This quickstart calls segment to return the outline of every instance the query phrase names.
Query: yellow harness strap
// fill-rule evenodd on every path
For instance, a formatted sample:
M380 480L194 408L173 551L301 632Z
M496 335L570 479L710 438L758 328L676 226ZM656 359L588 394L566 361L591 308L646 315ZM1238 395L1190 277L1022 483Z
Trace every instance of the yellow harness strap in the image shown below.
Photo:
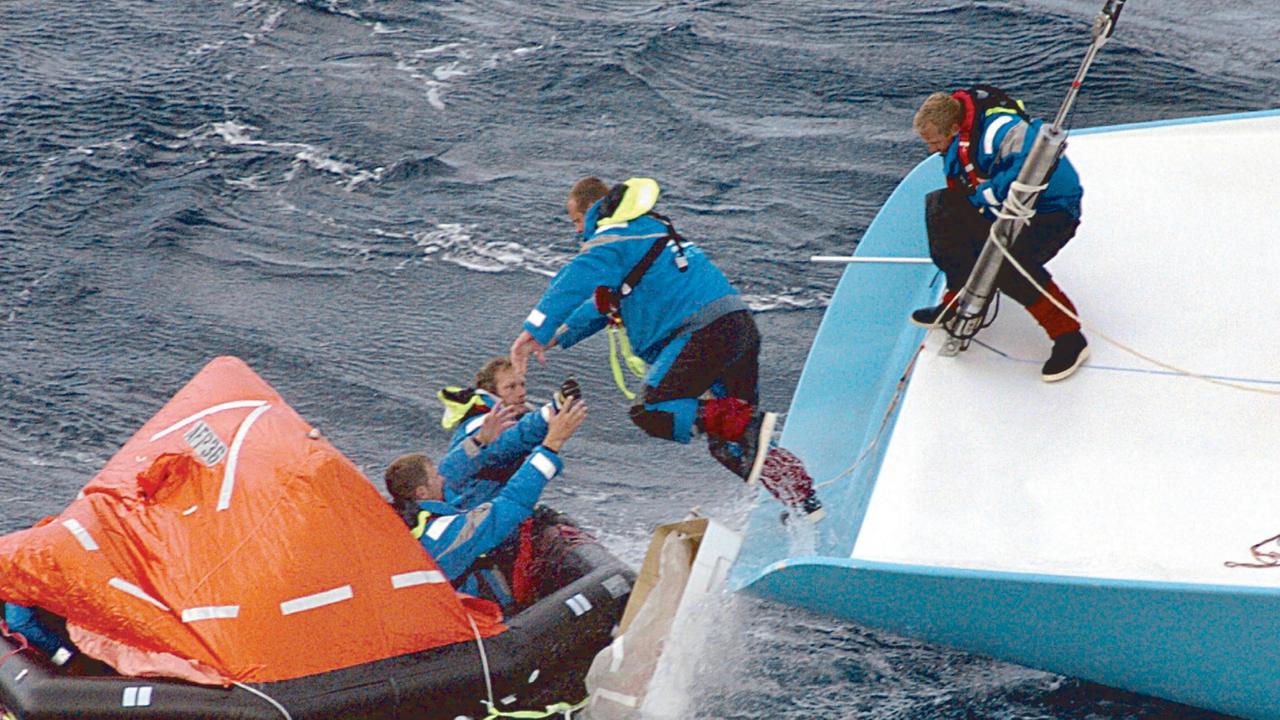
M422 510L418 512L417 523L411 531L412 536L416 539L420 539L424 533L428 522L432 514L428 511Z
M585 699L576 704L561 702L546 706L545 710L540 711L534 710L512 711L508 712L498 710L490 706L490 713L482 720L495 720L499 718L514 718L532 720L552 717L558 715L569 720L573 717L572 713L585 707L589 700Z
M648 369L644 360L633 353L625 328L621 323L611 321L607 327L610 349L610 363L615 383L628 400L633 400L637 397L635 393L628 389L622 370L619 358L620 353L628 368L637 379L643 379Z

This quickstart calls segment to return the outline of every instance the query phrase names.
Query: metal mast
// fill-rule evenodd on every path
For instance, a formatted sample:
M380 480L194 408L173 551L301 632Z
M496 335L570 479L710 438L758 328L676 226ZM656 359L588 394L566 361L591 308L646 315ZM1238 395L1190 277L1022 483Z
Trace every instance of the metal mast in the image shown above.
M1052 124L1042 125L1020 171L999 211L986 242L971 274L957 300L957 314L946 326L949 336L940 354L950 356L966 349L983 325L990 303L995 294L996 276L1005 258L1001 248L1010 248L1020 232L1034 218L1036 201L1066 147L1067 132L1065 124L1086 75L1097 53L1113 33L1126 0L1109 0L1094 21L1092 29L1092 41Z

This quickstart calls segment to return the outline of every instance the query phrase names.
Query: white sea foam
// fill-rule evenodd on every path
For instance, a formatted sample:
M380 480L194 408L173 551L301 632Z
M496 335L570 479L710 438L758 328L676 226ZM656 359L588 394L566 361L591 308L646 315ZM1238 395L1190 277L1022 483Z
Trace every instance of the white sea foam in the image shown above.
M261 183L267 177L262 173L253 175L242 178L228 178L224 179L224 183L229 186L242 188L253 191L261 191L266 189Z
M219 51L227 44L226 40L209 43L204 43L192 50L189 50L187 54L193 56L199 56Z
M350 176L360 171L355 165L335 159L322 150L308 145L305 149L295 154L295 160L305 163L315 169L343 176Z
M478 71L495 69L507 62L519 61L544 48L543 44L518 47L510 50L486 48L467 40L459 40L418 49L409 55L398 59L396 69L407 74L425 86L428 103L438 110L444 110L446 106L444 99L445 91L464 78L475 75Z
M346 189L351 190L367 181L380 179L387 168L382 167L366 170L351 162L336 158L327 149L304 143L260 140L250 134L260 128L233 121L215 122L210 127L227 145L241 147L253 147L272 152L292 153L293 166L286 175L286 180L292 179L300 166L305 165L319 171L347 178Z
M432 73L435 78L441 82L445 82L454 78L465 76L470 72L462 66L461 61L453 61L439 66L433 69Z
M451 42L427 48L420 49L414 52L414 56L428 56L451 51L455 49L464 47L461 42ZM465 49L461 52L466 55Z
M422 248L424 257L428 261L436 259L478 272L493 273L522 269L549 277L553 276L560 266L569 260L568 256L547 253L545 249L528 247L509 241L487 241L476 238L477 224L441 223L432 230L414 234L416 245Z
M752 294L743 296L749 308L756 312L764 312L776 310L800 310L826 307L830 304L831 292L812 289L789 288L777 293Z
M483 229L476 223L439 223L431 230L416 232L409 236L422 251L421 260L427 262L445 262L477 272L496 273L522 270L550 278L574 257L570 254L550 252L544 247L526 246L513 241L483 240ZM830 301L830 293L815 289L787 288L779 292L758 294L744 294L743 299L754 312L765 312L777 310L798 310L826 307ZM369 233L399 241L405 238L405 234L373 229ZM409 261L403 261L397 269L403 268Z

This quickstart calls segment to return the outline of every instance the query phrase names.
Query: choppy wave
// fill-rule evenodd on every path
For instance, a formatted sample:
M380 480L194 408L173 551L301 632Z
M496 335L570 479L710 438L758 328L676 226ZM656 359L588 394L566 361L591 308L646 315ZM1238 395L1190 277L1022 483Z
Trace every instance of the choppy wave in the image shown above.
M504 352L538 291L576 252L562 208L568 186L582 175L657 177L667 213L715 259L764 318L763 402L784 408L841 269L807 263L809 255L850 253L898 179L925 155L909 124L917 102L933 90L984 81L1008 86L1042 116L1055 110L1081 57L1098 3L1069 0L883 3L844 0L578 1L455 0L431 3L376 3L365 0L252 0L183 4L104 0L88 5L24 2L1 8L0 193L0 478L10 528L56 511L123 441L211 356L243 356L362 467L375 475L386 458L410 448L442 448L433 398L438 385L467 380L484 358ZM736 662L698 669L704 688L694 704L697 718L1121 718L1161 716L1184 709L743 600L720 618ZM1262 0L1217 3L1130 3L1117 33L1096 60L1072 120L1074 127L1279 107L1276 9ZM573 443L570 469L549 497L637 562L653 525L694 506L739 519L754 497L701 452L651 441L634 431L594 339L531 372L531 391L543 394L570 373L581 378L593 406L592 422Z

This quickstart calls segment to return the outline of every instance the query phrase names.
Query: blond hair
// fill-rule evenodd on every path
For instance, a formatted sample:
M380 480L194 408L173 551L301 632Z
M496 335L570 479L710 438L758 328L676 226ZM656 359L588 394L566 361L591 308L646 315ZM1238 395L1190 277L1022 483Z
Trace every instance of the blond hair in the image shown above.
M963 120L963 108L959 100L944 92L935 92L927 97L916 112L913 121L913 128L918 134L927 127L941 133L949 133L953 127L961 124Z

